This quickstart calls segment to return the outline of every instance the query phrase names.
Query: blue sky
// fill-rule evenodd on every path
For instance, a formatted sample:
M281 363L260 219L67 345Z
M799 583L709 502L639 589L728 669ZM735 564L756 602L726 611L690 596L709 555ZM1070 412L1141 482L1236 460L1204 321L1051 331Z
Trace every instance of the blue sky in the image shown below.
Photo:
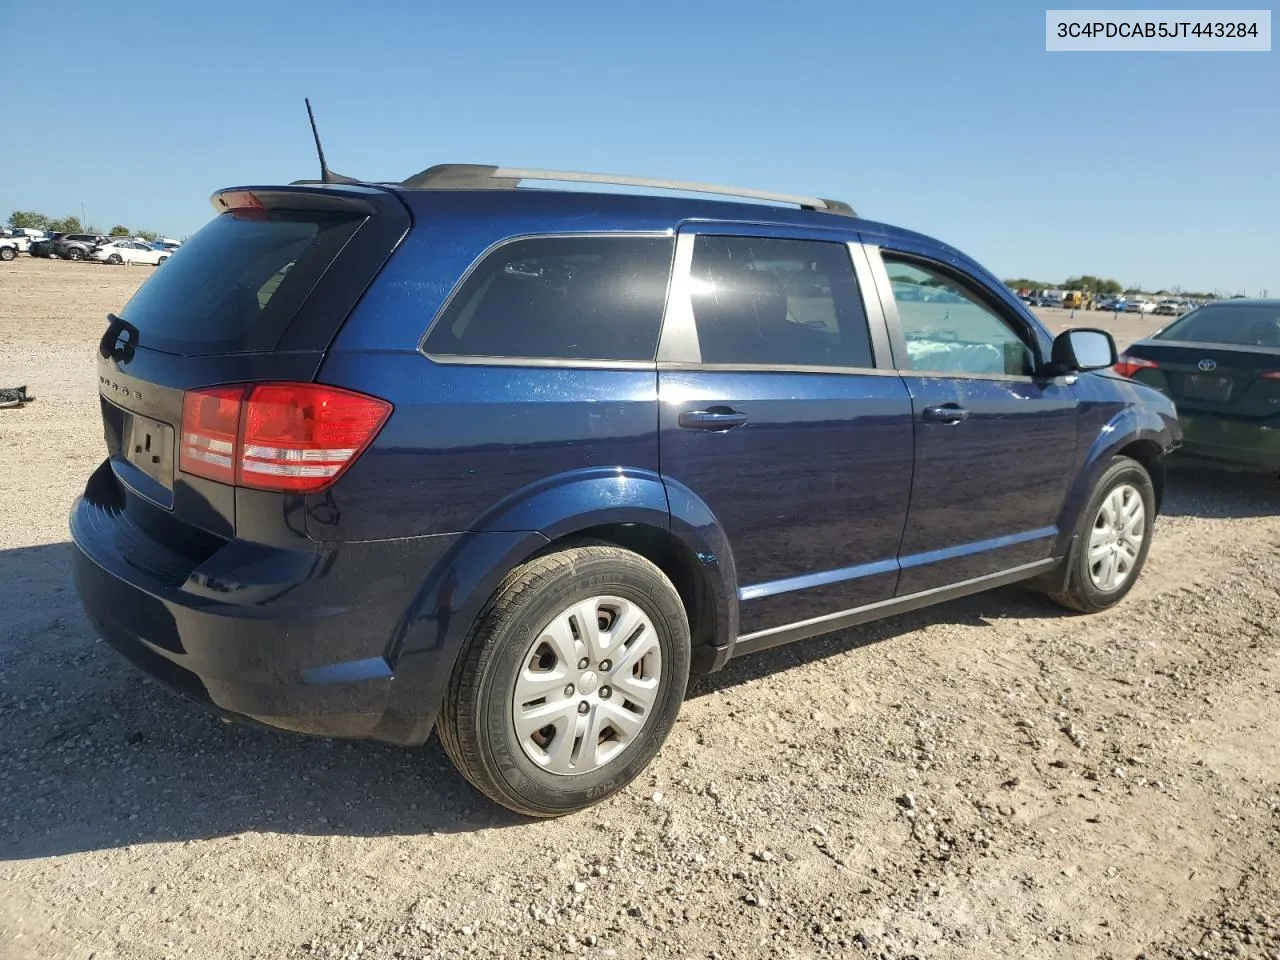
M816 194L850 200L862 215L931 233L969 252L999 274L1057 280L1079 271L1114 276L1126 284L1280 293L1280 53L1047 54L1044 50L1045 6L1022 2L856 3L606 3L262 3L42 4L0 0L0 52L9 80L0 108L5 161L0 181L0 219L16 208L77 215L84 201L90 221L190 234L212 215L207 196L219 186L312 177L317 168L301 98L313 98L331 167L352 176L396 180L436 162L461 161L634 173Z

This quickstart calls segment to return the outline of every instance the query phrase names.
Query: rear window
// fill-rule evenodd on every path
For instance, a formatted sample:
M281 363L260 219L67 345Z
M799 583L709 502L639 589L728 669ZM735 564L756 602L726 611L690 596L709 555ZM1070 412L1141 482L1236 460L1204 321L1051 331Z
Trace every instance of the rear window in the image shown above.
M467 277L427 335L425 350L429 355L540 359L649 361L655 358L674 244L672 237L545 237L512 241L495 250Z
M253 211L246 213L224 213L206 225L154 272L121 311L121 318L138 328L138 346L185 355L262 351L273 349L314 285L364 219L329 212Z
M1158 333L1154 339L1259 346L1280 348L1280 306L1239 306L1211 304L1187 314Z

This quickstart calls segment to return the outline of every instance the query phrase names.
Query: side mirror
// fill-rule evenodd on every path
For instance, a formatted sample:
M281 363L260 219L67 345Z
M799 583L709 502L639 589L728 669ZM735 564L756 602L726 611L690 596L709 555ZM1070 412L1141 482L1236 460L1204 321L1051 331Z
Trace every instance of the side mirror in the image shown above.
M1075 328L1064 332L1055 338L1052 349L1052 364L1055 369L1064 372L1084 372L1111 367L1117 362L1118 356L1116 344L1108 331L1091 328Z

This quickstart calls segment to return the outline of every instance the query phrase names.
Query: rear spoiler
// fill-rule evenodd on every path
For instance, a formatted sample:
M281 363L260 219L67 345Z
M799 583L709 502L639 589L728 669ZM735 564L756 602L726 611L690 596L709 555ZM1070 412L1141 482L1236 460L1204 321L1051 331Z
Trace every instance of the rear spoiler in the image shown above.
M272 210L329 211L361 215L369 215L379 212L389 202L399 205L400 201L390 190L362 185L332 185L308 184L281 186L246 186L227 188L214 192L209 201L217 214L236 211Z

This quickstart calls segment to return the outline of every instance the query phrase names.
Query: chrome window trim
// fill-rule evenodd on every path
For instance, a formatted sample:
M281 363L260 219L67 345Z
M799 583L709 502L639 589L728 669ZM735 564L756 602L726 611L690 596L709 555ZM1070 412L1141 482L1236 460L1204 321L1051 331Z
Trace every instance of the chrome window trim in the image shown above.
M696 364L701 362L700 345L693 313L690 291L691 263L697 234L681 230L676 236L675 251L657 353L658 363L673 363Z
M867 250L861 242L849 241L847 245L863 305L871 342L873 362L877 370L895 371L888 319L885 314Z
M661 370L681 371L736 372L763 372L862 375L887 376L900 377L899 371L882 368L868 368L860 367L782 364L719 363L685 362L677 361L659 361L657 366Z
M656 366L656 360L626 361L610 359L523 357L435 354L427 352L425 343L472 275L489 257L505 246L522 241L550 239L652 239L675 238L675 231L669 228L655 231L592 231L582 232L562 231L520 234L501 238L483 250L467 267L435 313L418 342L416 352L434 363L463 365L517 367L545 367L625 369L653 370ZM672 269L668 268L666 303L669 298L672 281ZM662 343L664 319L660 316L658 346Z
M655 361L629 361L565 358L518 357L494 357L479 355L438 355L423 353L426 358L440 365L573 369L583 369L592 368L612 370L630 370L653 371L659 366Z

